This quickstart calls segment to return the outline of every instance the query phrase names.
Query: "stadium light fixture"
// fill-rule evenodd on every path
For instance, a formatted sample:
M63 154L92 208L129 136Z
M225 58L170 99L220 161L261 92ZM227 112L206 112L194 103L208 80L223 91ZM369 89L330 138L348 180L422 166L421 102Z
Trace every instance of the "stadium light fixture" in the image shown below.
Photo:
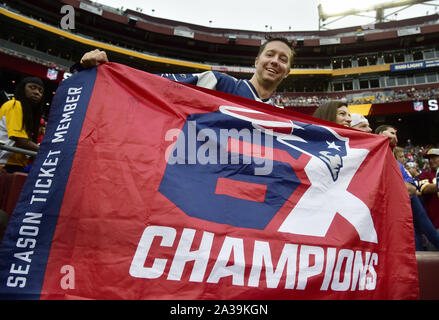
M319 29L324 26L337 21L347 16L353 15L362 16L366 13L375 12L375 22L381 22L386 21L386 18L391 15L384 15L384 10L392 8L403 8L396 11L397 12L408 8L417 4L425 4L432 1L414 0L391 1L375 0L371 0L360 2L354 2L351 0L321 0L318 6L319 22ZM323 25L320 23L328 20L330 18L337 18Z
M369 8L373 8L374 6L379 5L386 1L380 0L372 0L360 2L354 2L350 0L339 0L335 1L327 0L322 0L321 3L322 9L326 16L330 17L335 16L343 15L347 12L355 11L362 12L366 12Z

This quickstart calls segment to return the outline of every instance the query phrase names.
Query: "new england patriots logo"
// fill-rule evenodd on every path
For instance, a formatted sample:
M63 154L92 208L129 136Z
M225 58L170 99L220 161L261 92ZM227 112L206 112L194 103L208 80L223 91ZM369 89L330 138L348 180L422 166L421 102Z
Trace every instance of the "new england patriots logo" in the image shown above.
M189 116L175 146L174 153L178 153L177 146L183 144L184 148L183 157L185 161L175 164L168 163L159 191L186 214L193 217L209 221L243 228L264 229L284 206L293 204L290 212L279 226L278 231L293 234L324 237L337 213L341 215L355 227L361 240L376 243L377 237L369 209L362 201L348 192L347 188L357 169L367 155L367 150L349 148L348 139L339 135L331 128L287 119L246 108L230 106L221 106L218 112ZM255 175L255 170L260 164L254 159L248 163L235 164L218 162L201 164L195 161L190 162L190 137L206 128L213 132L207 137L197 138L196 146L191 149L207 151L206 146L218 146L218 149L227 150L230 157L234 154L228 145L222 145L218 138L222 129L230 128L256 130L266 137L258 142L241 140L245 143L271 150L272 169L267 175ZM245 154L242 149L238 153L241 160ZM267 137L271 137L272 145L267 145Z
M343 166L343 157L346 156L346 139L341 137L336 133L327 128L311 124L302 123L297 121L290 121L284 124L281 129L274 127L267 126L265 122L257 121L253 121L254 127L259 129L267 134L271 134L277 137L277 140L290 147L298 149L305 153L318 158L324 162L328 169L333 180L337 180L340 170ZM290 126L289 132L284 131ZM277 122L273 122L274 126L279 124ZM230 110L223 110L230 113Z
M304 152L317 157L325 163L333 180L336 181L338 178L340 170L343 166L343 157L346 156L346 150L345 141L343 141L333 133L332 133L326 128L309 124L303 124L296 121L293 125L295 129L290 137L279 137L280 141L287 145L294 141L294 145Z

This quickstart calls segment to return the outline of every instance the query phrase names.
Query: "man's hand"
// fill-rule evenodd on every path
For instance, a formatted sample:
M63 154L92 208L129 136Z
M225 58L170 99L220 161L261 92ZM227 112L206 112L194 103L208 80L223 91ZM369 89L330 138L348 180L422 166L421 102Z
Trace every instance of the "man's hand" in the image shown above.
M84 68L90 68L98 66L104 63L109 62L105 51L100 51L99 49L95 49L84 54L80 61L81 66Z
M417 191L415 186L413 184L406 182L405 183L405 184L408 190L408 192L410 196L415 195L416 195Z

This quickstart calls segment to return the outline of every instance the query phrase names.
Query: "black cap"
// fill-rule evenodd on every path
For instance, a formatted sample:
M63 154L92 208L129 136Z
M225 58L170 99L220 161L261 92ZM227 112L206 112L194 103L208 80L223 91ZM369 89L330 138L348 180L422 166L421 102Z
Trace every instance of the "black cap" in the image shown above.
M40 85L42 87L44 87L43 81L40 78L36 77L27 77L25 78L21 81L24 85L28 83L34 83Z

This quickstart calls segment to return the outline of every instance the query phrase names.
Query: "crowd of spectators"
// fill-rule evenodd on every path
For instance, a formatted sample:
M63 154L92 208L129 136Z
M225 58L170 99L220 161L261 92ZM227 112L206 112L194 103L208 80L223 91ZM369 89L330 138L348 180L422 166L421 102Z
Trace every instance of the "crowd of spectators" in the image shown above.
M431 99L439 97L439 88L434 88L430 87L426 88L420 88L410 87L412 88L379 91L373 92L369 91L366 93L351 93L332 95L330 96L325 93L309 95L305 95L298 93L276 93L273 98L275 99L277 105L288 107L301 107L303 106L316 107L332 100L341 100L346 101L349 105L353 104L376 103L388 103L406 101L418 101Z
M429 163L425 156L427 151L432 148L438 148L439 145L413 145L410 139L409 139L404 147L403 146L404 151L405 165L411 167L415 165L417 169L421 172L429 167Z
M401 173L409 195L412 211L415 239L415 243L416 251L431 250L439 250L439 232L438 200L437 181L439 153L439 149L435 148L431 148L422 154L421 148L409 147L407 153L405 148L395 147L393 152L401 171ZM420 159L420 154L414 154L411 152L416 152L416 148L420 152L425 160L421 169L418 168L418 163L413 161Z
M319 96L315 95L311 96L303 96L291 95L283 93L276 93L274 96L275 103L280 106L287 107L307 106L312 107L317 107L322 104L329 102L332 100L342 100L344 97L341 96L332 98L328 96L322 96L324 95Z
M44 66L50 68L66 72L69 70L69 67L64 66L60 65L57 64L52 61L50 61L37 57L36 56L23 53L17 51L12 49L0 47L0 53L2 53L15 57Z

